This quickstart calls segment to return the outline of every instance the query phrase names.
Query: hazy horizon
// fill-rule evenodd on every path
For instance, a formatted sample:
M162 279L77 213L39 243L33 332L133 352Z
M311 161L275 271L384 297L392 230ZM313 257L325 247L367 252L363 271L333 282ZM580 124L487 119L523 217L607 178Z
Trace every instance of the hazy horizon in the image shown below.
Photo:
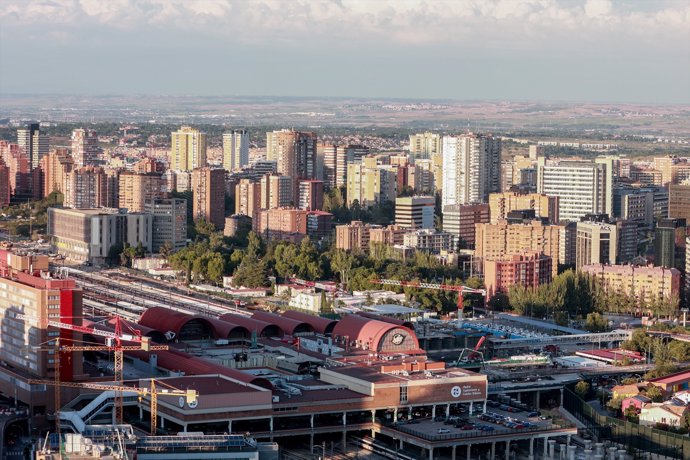
M690 104L690 3L683 0L572 0L292 0L185 0L6 0L0 15L0 66L6 70L0 78L0 95L153 96L189 96L333 98L576 103Z

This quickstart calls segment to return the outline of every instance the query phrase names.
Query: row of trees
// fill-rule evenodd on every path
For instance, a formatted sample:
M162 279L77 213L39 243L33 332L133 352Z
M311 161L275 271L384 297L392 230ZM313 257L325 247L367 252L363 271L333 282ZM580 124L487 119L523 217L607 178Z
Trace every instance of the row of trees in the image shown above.
M354 200L349 207L345 199L346 194L344 188L332 188L324 197L324 211L329 212L334 216L333 218L336 223L348 223L354 220L383 225L387 225L394 221L395 205L393 201L388 200L383 203L374 205L370 207L363 207L358 200Z

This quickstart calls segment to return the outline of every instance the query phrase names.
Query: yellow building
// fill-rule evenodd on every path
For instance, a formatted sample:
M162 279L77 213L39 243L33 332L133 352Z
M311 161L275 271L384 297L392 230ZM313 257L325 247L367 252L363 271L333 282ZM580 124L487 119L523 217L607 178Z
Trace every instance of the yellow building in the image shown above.
M347 172L347 203L349 207L356 199L361 207L366 207L394 200L397 195L397 168L392 166L376 166L375 159L365 158L362 163L349 164Z
M662 299L668 300L677 299L680 293L680 271L674 268L668 268L648 266L619 265L593 264L582 267L581 271L590 274L600 280L605 289L633 296L641 301L646 302Z
M505 192L501 193L492 193L489 198L490 214L490 223L497 223L499 220L506 219L509 212L515 210L522 210L533 209L537 217L547 218L550 223L557 223L559 219L558 214L558 197L554 196L549 196L537 193L523 194L516 192Z
M207 135L197 129L192 128L188 126L183 126L177 131L172 133L170 157L170 169L174 171L191 171L195 169L207 166Z
M499 260L513 254L519 254L525 251L537 251L551 257L553 261L553 275L557 274L558 264L563 262L560 257L561 235L566 227L558 225L544 225L538 220L520 224L508 224L506 220L501 220L495 224L485 223L476 224L475 246L475 256L484 260Z
M125 208L130 212L144 212L146 202L152 200L164 198L166 194L163 191L164 181L161 174L157 173L149 173L139 174L131 172L127 172L119 175L119 208Z

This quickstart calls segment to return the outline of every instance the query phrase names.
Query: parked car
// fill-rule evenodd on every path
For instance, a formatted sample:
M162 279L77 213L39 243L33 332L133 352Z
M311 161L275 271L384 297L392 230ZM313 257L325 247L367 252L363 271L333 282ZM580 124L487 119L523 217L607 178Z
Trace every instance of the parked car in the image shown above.
M445 428L439 428L437 432L439 433L437 434L446 434L450 433L450 430Z

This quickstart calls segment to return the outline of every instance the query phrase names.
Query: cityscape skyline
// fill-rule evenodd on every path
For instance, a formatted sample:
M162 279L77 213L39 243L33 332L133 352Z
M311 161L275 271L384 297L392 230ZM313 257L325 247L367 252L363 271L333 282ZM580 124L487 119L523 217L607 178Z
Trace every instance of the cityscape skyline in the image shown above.
M342 97L475 100L483 99L680 103L690 102L690 7L683 1L646 2L593 0L569 2L527 0L511 2L391 2L323 1L283 3L279 2L183 1L125 0L118 2L9 1L0 16L0 64L17 69L0 79L0 94L52 93L61 94L215 94ZM198 65L179 66L179 56L193 56ZM300 68L297 72L285 71L293 62ZM71 78L45 78L68 74ZM325 79L323 69L333 69Z

